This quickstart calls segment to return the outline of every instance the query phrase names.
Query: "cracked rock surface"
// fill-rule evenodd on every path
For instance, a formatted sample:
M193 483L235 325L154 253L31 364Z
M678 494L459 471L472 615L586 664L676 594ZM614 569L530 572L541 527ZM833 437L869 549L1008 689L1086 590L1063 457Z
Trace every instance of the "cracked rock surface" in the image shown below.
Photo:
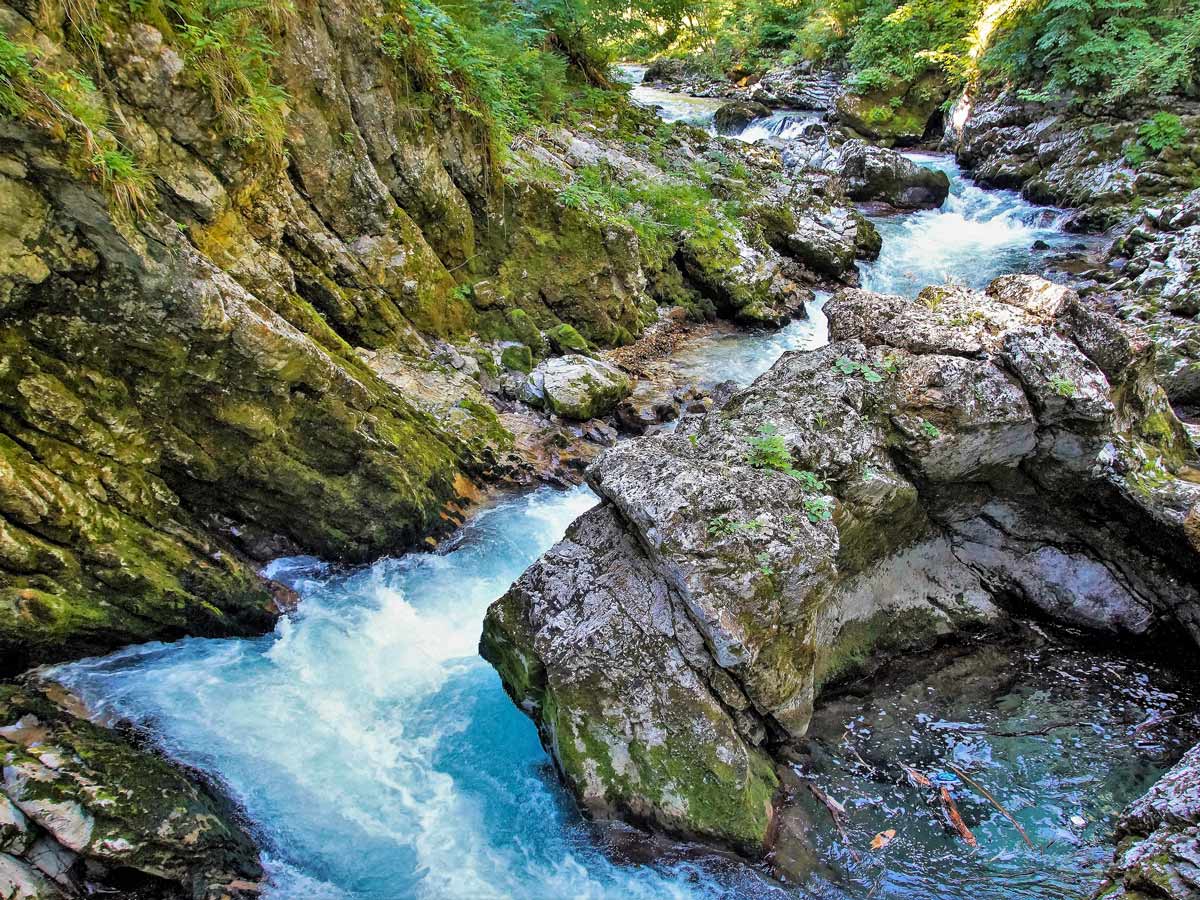
M822 689L888 653L912 650L961 630L997 627L1011 610L1035 609L1056 620L1113 635L1200 642L1198 486L1173 475L1192 451L1154 376L1154 350L1144 335L1081 303L1072 291L1031 276L1006 276L982 291L929 288L915 302L848 288L826 304L832 343L822 349L785 354L766 374L705 416L686 419L679 431L613 447L589 469L589 482L603 500L489 609L481 647L517 703L533 717L567 784L594 816L623 818L753 851L770 846L777 780L771 760L805 732Z

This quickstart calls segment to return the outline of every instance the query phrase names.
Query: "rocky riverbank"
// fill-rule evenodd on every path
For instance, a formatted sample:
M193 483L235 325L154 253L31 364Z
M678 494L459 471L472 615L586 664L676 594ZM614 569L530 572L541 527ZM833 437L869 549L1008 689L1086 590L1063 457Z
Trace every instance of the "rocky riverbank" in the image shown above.
M960 631L998 628L1008 615L1033 608L1051 619L1134 640L1194 644L1200 634L1197 598L1196 486L1179 477L1194 454L1153 375L1153 345L1063 288L1025 275L1000 278L984 293L931 287L915 302L850 290L826 304L833 344L820 350L787 354L753 385L676 433L614 448L589 469L589 481L604 500L490 609L480 651L495 664L515 702L531 714L570 789L593 814L631 819L663 830L760 852L774 842L779 755L803 737L822 690L890 654L907 653Z

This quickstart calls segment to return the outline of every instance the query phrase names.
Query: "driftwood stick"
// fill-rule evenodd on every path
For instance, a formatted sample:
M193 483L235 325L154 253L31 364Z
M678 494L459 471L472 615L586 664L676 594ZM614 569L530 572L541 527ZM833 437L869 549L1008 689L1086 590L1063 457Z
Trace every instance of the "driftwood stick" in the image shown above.
M971 847L977 847L977 840L963 820L947 788L943 787L939 789L939 798L943 812L951 825L965 842Z
M947 767L982 795L1015 826L1023 840L1030 849L1037 849L1020 823L984 788L963 771L952 764L947 764Z
M813 782L807 781L807 786L812 794L825 806L834 822L840 836L856 862L860 861L860 856L850 842L849 836L844 825L844 808Z

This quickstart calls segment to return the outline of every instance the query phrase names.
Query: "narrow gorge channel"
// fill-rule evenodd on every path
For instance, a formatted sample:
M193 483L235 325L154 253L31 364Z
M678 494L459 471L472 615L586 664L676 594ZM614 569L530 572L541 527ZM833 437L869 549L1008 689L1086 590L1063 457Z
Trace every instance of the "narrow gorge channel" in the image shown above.
M434 553L414 553L342 570L306 556L276 560L265 573L297 591L303 603L265 637L152 643L57 667L50 673L100 716L137 723L168 756L211 777L238 802L264 851L271 900L388 900L399 897L452 898L825 898L938 897L944 900L1087 898L1112 852L1108 842L1115 816L1200 737L1197 699L1190 687L1152 663L1047 637L1036 625L1011 638L1011 646L961 644L881 676L876 684L823 705L811 725L810 755L794 765L845 802L851 843L864 849L874 833L896 828L903 844L884 864L851 858L818 805L784 824L811 842L812 858L785 861L810 873L799 885L764 865L585 821L560 785L531 721L507 698L495 671L476 654L483 613L597 498L585 487L514 494L478 512ZM1013 193L983 189L964 177L948 157L914 153L912 158L951 175L951 195L940 209L876 217L884 247L877 261L860 265L864 288L912 297L924 286L953 280L980 289L1002 273L1044 269L1046 257L1081 240L1060 230L1057 211L1033 206ZM775 332L719 334L685 346L671 360L679 372L702 383L751 382L787 350L817 348L829 341L819 294L804 317ZM927 766L986 764L987 783L996 793L1023 801L1017 815L1039 850L1030 851L998 811L968 791L960 795L980 844L970 853L918 794L896 786L885 767L919 762ZM718 104L658 92L640 99L666 104L665 118L703 121ZM773 141L788 135L768 120L749 124L746 135Z

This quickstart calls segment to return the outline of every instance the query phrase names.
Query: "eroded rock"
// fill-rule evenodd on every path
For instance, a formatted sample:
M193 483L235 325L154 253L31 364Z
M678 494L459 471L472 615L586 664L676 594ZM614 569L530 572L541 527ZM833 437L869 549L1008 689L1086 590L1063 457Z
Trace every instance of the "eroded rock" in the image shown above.
M759 762L804 734L821 689L885 654L918 647L961 629L996 627L1010 604L1037 605L1052 618L1110 634L1200 641L1199 556L1193 528L1200 488L1169 473L1192 452L1154 377L1152 345L1061 287L1029 276L1009 276L982 292L931 288L916 302L845 289L826 304L833 344L818 350L785 354L767 373L702 417L686 416L677 432L616 446L591 466L587 480L604 501L489 610L481 650L497 667L513 699L537 721L545 745L586 807L601 816L626 816L678 833L761 849L769 844L772 815L756 808L774 783ZM721 759L729 766L705 775L695 760ZM728 812L718 823L710 813L715 802Z
M140 882L156 891L169 884L178 895L204 900L251 898L259 894L263 874L255 845L237 823L229 804L189 780L181 771L157 756L136 748L119 734L77 718L56 705L37 686L0 686L0 722L6 726L0 741L0 895L39 900L89 894L84 882L98 888L111 884L132 890Z

